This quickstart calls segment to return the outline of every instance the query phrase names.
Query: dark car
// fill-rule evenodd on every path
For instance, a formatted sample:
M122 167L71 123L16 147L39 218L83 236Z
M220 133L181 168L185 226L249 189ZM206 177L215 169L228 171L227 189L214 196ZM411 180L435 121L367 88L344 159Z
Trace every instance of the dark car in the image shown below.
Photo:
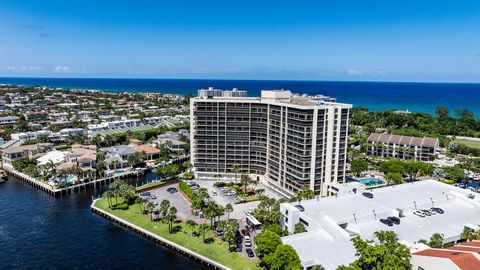
M391 220L387 219L380 219L380 222L388 226L393 226L393 222Z
M167 189L167 192L171 193L171 194L179 191L174 187L171 187Z
M368 198L372 199L373 198L373 194L369 192L363 192L362 195Z
M399 225L400 223L400 218L392 216L388 217L387 219L393 222L394 224Z
M305 211L304 207L301 205L295 205L293 206L302 212Z
M250 234L248 230L244 229L242 229L241 232L242 235L245 236L250 236Z
M261 259L265 256L264 255L262 251L258 251L257 253L256 251L256 256Z
M246 248L246 252L249 258L250 257L254 257L254 253L252 249L250 248Z
M236 249L237 252L242 252L242 244L237 244Z
M147 197L151 196L151 193L149 192L143 192L139 194L142 196Z
M444 214L444 210L440 208L436 207L432 207L431 210L434 211L439 214Z
M240 244L243 242L243 237L239 231L238 230L235 236L236 242Z

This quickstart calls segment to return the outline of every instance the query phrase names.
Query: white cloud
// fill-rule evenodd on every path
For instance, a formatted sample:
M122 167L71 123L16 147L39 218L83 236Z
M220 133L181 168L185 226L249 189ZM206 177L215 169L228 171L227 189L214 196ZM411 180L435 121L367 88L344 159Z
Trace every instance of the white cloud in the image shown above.
M53 70L52 72L55 73L70 73L74 71L74 68L69 66L56 66Z
M346 71L347 75L354 76L381 76L385 75L385 72L382 70L371 70L353 69L349 69Z
M25 72L34 71L43 70L43 68L42 67L34 66L29 66L24 65L20 66L8 66L4 68L6 70L12 72Z

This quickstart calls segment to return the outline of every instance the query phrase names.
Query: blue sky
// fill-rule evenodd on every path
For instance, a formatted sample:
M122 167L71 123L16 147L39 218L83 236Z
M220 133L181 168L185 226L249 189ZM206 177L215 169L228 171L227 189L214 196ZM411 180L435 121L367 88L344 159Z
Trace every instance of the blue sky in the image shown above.
M0 5L0 76L85 77L193 78L274 79L408 81L480 82L480 1L461 0L451 1L410 0L394 1L320 1L245 0L241 1L127 1L1 0Z

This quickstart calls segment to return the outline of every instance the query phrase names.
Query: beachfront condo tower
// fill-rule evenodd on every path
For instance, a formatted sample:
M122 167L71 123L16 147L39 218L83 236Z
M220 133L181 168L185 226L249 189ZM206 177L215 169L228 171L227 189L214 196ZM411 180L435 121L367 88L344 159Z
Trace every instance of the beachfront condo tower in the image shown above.
M263 90L260 97L247 97L246 92L235 89L235 93L246 93L239 95L231 95L231 91L214 90L210 87L211 91L199 90L199 95L190 101L191 135L191 156L196 179L240 179L240 173L249 173L254 180L262 182L285 196L290 197L300 190L308 188L314 191L316 195L327 196L334 192L332 185L345 182L345 172L349 111L353 105L337 103L335 99L324 96L295 95L286 90Z

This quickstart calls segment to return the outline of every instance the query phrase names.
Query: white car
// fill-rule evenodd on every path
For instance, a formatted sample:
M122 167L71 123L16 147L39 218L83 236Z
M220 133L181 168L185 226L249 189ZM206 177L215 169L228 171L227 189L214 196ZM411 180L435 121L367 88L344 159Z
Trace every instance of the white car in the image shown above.
M425 218L425 214L421 211L418 210L412 213L418 216L423 218L424 216Z
M253 211L250 210L246 212L246 216L250 216L250 217L254 216L254 215Z
M212 191L211 193L213 196L217 196L217 192L216 191Z
M244 241L246 247L248 247L252 246L252 244L251 240L249 236L245 236Z

